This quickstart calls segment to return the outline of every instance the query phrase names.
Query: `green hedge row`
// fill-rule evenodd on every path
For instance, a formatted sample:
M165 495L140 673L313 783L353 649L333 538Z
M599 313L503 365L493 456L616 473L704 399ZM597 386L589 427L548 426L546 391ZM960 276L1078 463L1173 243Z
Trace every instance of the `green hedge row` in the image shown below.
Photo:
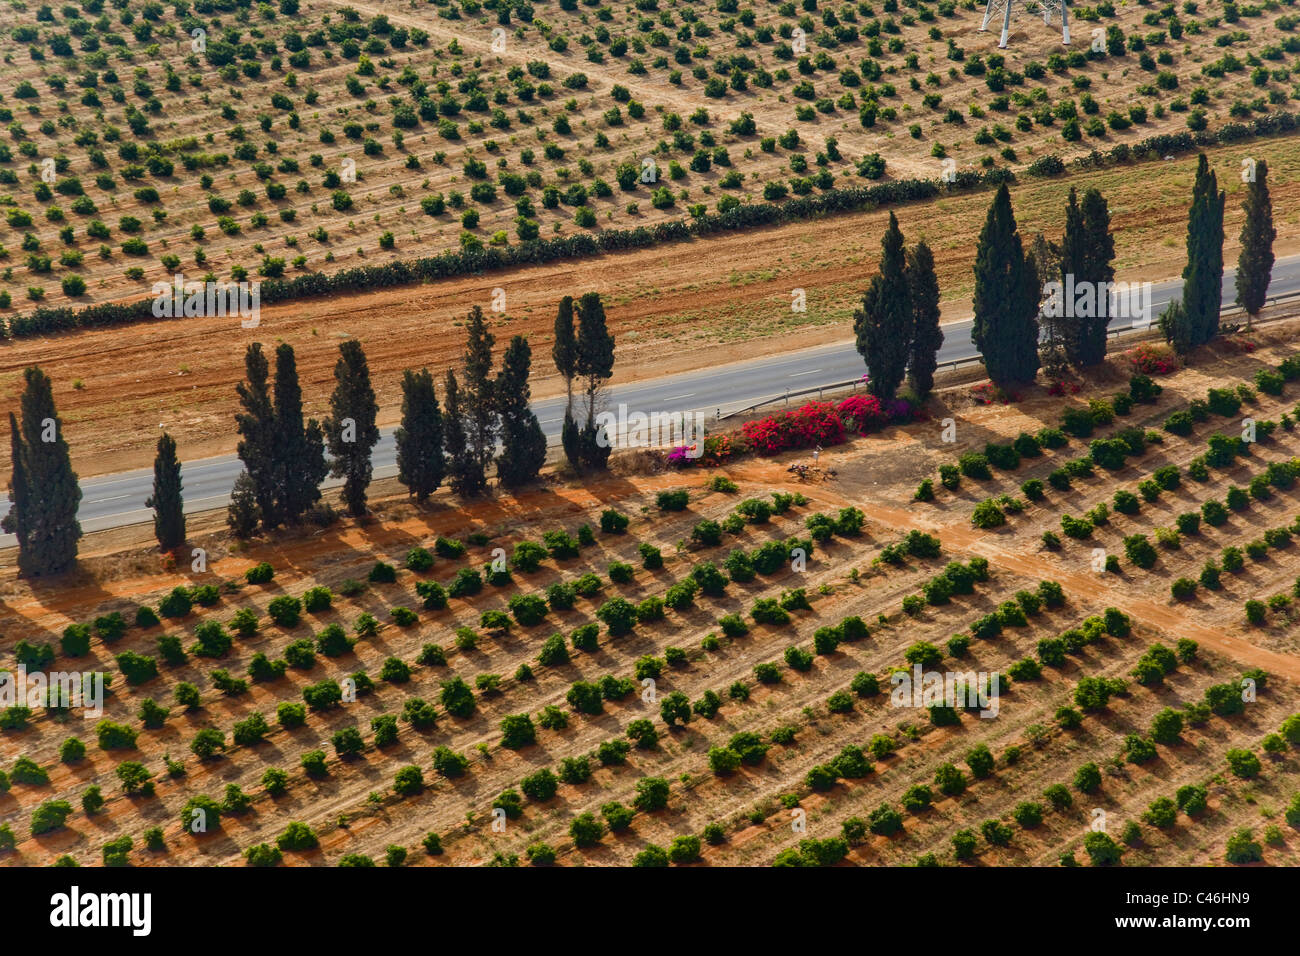
M1152 136L1133 145L1118 144L1106 152L1095 150L1071 161L1078 168L1092 168L1151 157L1157 158L1191 152L1204 147L1233 143L1254 138L1293 132L1300 127L1300 114L1283 112L1259 117L1246 124L1228 124L1214 131L1184 132ZM1067 166L1058 156L1050 154L1041 157L1029 165L1025 171L1030 175L1043 177L1063 174Z

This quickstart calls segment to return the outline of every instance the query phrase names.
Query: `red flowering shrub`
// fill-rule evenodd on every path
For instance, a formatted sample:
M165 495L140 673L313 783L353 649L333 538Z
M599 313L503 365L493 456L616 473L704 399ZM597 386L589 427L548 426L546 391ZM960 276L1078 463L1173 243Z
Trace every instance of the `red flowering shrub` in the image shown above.
M1020 400L1020 396L1015 393L1008 393L990 381L981 383L971 388L971 394L974 399L981 404L987 405L996 403L1009 404Z
M1052 396L1061 396L1067 394L1078 394L1081 390L1081 386L1077 383L1071 382L1053 381L1049 387L1048 394Z
M1137 371L1149 375L1167 374L1176 371L1179 367L1179 363L1175 353L1169 346L1152 343L1142 343L1129 352L1130 362Z
M887 423L888 418L878 399L874 396L857 394L846 397L837 406L838 413L846 428L859 433L867 433L877 431Z
M759 454L774 455L789 449L834 445L845 441L844 425L834 406L827 402L811 402L796 410L784 412L744 424L741 430L744 440L752 450Z

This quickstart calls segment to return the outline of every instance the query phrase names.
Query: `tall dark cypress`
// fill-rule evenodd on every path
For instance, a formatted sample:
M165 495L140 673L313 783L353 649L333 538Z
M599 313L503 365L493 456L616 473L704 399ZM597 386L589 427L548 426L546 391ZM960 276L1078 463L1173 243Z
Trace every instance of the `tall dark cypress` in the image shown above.
M304 427L301 392L293 348L285 342L277 346L274 391L274 424L276 473L279 496L279 510L287 522L296 523L321 497L320 484L329 470L325 456L324 437L317 420L309 419Z
M459 395L467 438L479 470L484 476L483 487L485 487L487 469L494 456L499 432L492 374L492 349L495 339L489 331L481 308L475 304L467 319L467 341L465 353L463 387Z
M431 375L425 367L420 372L404 371L402 386L403 396L401 425L395 433L398 470L398 479L418 501L424 502L441 484L446 468L443 446L442 416Z
M279 511L279 489L276 471L275 416L269 381L269 365L260 343L254 342L248 346L245 358L246 382L237 384L236 390L244 411L235 415L240 439L236 450L249 477L264 530L272 530L283 521Z
M1188 262L1183 272L1184 286L1182 301L1191 333L1191 346L1203 345L1217 335L1219 325L1222 287L1225 194L1217 189L1217 179L1205 156L1200 154L1198 162L1188 222Z
M1009 192L1005 183L999 187L979 238L975 267L974 315L972 336L990 377L997 385L1026 383L1033 380L1039 367L1037 317L1040 299L1034 267L1025 257L1012 210Z
M1068 362L1078 368L1095 363L1088 361L1089 348L1088 317L1076 314L1073 289L1077 287L1081 289L1087 281L1087 241L1083 210L1079 206L1076 188L1070 187L1065 214L1065 225L1060 247L1060 265L1059 278L1062 284L1061 301L1057 303L1057 314L1052 320L1055 331L1060 335Z
M1188 353L1195 345L1194 338L1196 330L1193 326L1186 311L1182 299L1173 299L1159 317L1158 324L1168 343L1180 354Z
M591 292L583 295L579 304L575 373L584 383L585 406L580 436L582 466L603 470L612 451L612 436L602 436L595 423L603 395L604 382L613 374L615 340L608 330L603 304L598 293Z
M146 506L154 510L155 535L161 550L168 551L182 544L186 537L186 522L183 507L181 464L178 458L176 442L169 434L165 433L158 440L154 465L153 495L146 501Z
M11 487L12 512L5 518L4 529L15 534L19 542L18 567L20 576L31 577L59 574L75 564L81 530L76 516L82 495L53 398L51 381L39 367L30 367L24 370L25 389L21 399L21 426L11 439L15 463ZM11 416L11 428L18 424Z
M552 355L557 371L564 380L566 388L566 403L561 436L563 449L569 462L576 467L581 467L581 450L580 431L573 409L573 381L576 374L577 348L574 320L573 298L566 295L560 301L555 322Z
M904 240L895 215L891 211L888 227L882 240L882 255L878 273L873 276L863 297L861 309L854 312L854 324L857 349L866 362L869 374L868 389L880 400L892 399L905 376L912 338L913 316L906 273L906 260Z
M336 385L331 397L331 414L323 426L332 460L331 473L336 477L345 477L341 496L351 516L358 517L365 514L368 488L372 475L372 449L380 438L376 422L378 409L365 354L360 342L354 339L340 343L340 355L334 370Z
M482 493L486 483L484 472L471 446L465 421L464 404L457 379L453 370L448 370L444 390L443 415L443 440L446 456L448 481L453 492L463 497L470 497Z
M1240 236L1241 247L1236 270L1236 302L1248 314L1248 326L1257 316L1265 302L1274 262L1273 242L1277 235L1273 223L1271 200L1267 183L1267 164L1263 159L1256 161L1253 181L1248 183L1243 207L1245 218Z
M910 389L923 400L932 390L939 351L945 338L940 325L940 292L932 252L923 240L910 250L907 255L906 276L912 312L913 328L908 371Z
M502 428L502 451L497 463L497 471L502 483L508 487L516 487L535 480L546 459L547 443L539 422L529 405L530 393L529 377L531 364L531 350L525 337L517 334L511 340L503 357L501 370L496 381L497 408Z
M247 470L241 471L234 484L227 512L227 524L234 536L240 539L247 539L255 533L260 519L260 509L257 503L254 487Z

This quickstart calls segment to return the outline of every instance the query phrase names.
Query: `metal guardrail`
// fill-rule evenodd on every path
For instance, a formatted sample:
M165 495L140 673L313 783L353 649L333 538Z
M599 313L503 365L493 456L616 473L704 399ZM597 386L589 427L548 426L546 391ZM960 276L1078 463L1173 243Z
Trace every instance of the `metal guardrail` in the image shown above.
M732 410L723 415L718 408L714 420L725 420L734 416L747 413L778 402L789 403L790 398L799 397L816 393L820 399L825 391L853 387L855 392L857 386L863 383L862 378L820 385L793 391L787 390L782 394L765 399L746 407ZM1156 321L1140 325L1131 324L1126 327L1107 329L1107 338L1118 338L1122 335L1159 329ZM948 368L954 370L965 365L980 363L984 360L980 355L937 363L936 371ZM1265 306L1273 305L1300 298L1300 290L1266 299ZM1234 305L1221 309L1220 315L1243 313L1243 308Z
M820 397L823 392L828 389L833 390L852 386L856 391L856 386L863 383L861 378L791 391L787 389L782 395L762 400L750 406L730 411L722 415L719 408L714 420L722 420L756 410L766 405L782 401L787 403L791 397L798 397L815 393Z

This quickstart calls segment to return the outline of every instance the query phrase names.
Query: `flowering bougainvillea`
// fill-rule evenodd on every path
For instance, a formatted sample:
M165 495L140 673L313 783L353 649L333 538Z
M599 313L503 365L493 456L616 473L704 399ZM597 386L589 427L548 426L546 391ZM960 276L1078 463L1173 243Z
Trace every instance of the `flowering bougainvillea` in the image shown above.
M896 397L889 402L885 409L889 420L895 422L909 422L918 414L911 402L906 399Z
M884 426L889 419L876 396L856 394L847 397L841 401L837 407L838 414L847 429L861 433L874 431Z
M1067 394L1078 394L1081 390L1080 384L1075 382L1071 382L1053 381L1049 387L1048 392L1050 396L1061 396Z
M788 411L744 424L741 431L748 445L758 454L773 455L789 449L808 448L818 445L827 446L841 443L845 436L844 424L834 406L828 402L811 402L795 410Z
M818 401L743 424L739 433L712 435L705 439L702 452L696 454L697 446L677 446L666 455L666 463L671 467L715 467L737 456L752 452L763 455L774 455L789 450L835 445L844 442L848 433L867 434L878 431L892 421L900 422L911 421L922 413L906 399L895 398L884 407L874 395L854 394L836 404Z
M1141 343L1129 353L1130 362L1136 370L1144 374L1151 375L1167 374L1175 371L1180 367L1175 353L1169 346L1152 343Z

